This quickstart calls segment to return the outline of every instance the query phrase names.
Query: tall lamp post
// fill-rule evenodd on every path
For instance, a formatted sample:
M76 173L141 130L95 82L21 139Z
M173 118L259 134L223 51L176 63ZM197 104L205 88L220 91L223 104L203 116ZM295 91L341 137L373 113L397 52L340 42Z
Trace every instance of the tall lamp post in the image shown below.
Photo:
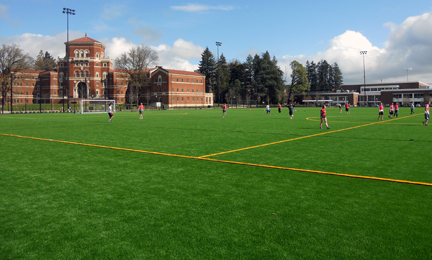
M407 71L407 83L408 81L408 73L411 69L412 71L412 68L405 68L403 69Z
M11 80L11 114L13 114L13 80L14 76L12 70L10 70Z
M219 46L223 45L222 44L221 42L216 42L217 50L217 77L218 93L218 107L219 105L220 101L220 97L219 84L220 86L219 79Z
M363 61L364 77L364 89L365 105L366 108L367 102L366 88L365 83L366 85L365 81L366 83L365 70L365 66L364 55L367 54L367 51L360 51L360 55L363 55Z
M71 15L75 15L75 10L68 8L63 8L63 9L62 13L66 13L67 15L67 42L66 51L67 65L66 80L66 84L63 84L63 112L65 111L64 108L64 95L66 92L67 96L67 105L69 109L69 14ZM67 87L67 92L65 91L65 87Z

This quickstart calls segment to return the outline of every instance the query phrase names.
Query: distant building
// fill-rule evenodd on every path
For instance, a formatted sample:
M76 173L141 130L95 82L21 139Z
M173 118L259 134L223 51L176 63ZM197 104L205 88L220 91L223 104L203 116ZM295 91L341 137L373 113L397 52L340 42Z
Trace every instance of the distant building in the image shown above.
M426 102L431 100L432 90L428 84L420 82L403 82L401 83L389 83L365 84L342 85L341 90L331 91L312 91L308 92L303 95L297 94L295 96L295 101L300 104L313 103L324 103L332 105L343 104L347 102L354 106L364 106L366 102L367 106L375 106L382 102L386 105L397 102L402 105L408 105L412 103L422 105Z
M23 70L15 72L13 79L13 104L52 103L65 103L82 99L115 99L117 104L129 103L131 101L136 102L137 95L129 85L128 75L123 71L113 68L113 60L105 56L105 45L100 42L86 36L69 42L69 47L65 42L66 48L69 48L69 57L58 58L56 70L47 71ZM213 93L205 93L205 76L197 72L167 69L158 66L148 70L151 82L140 90L140 102L147 103L161 102L166 107L204 107L213 105ZM10 93L5 101L6 105L10 103ZM69 59L69 71L66 65Z

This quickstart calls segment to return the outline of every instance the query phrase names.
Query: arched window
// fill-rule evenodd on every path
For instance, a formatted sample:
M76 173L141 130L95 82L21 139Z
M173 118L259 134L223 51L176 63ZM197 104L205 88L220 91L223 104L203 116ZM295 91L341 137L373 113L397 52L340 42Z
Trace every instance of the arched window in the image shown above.
M79 71L76 71L76 77L79 77Z
M96 73L96 78L99 78L99 73Z
M89 77L89 72L87 70L85 73L86 77Z
M81 49L81 57L84 57L84 53Z
M85 57L87 57L88 59L89 55L89 51L87 49L85 52Z
M75 50L75 57L79 57L79 51L77 50Z

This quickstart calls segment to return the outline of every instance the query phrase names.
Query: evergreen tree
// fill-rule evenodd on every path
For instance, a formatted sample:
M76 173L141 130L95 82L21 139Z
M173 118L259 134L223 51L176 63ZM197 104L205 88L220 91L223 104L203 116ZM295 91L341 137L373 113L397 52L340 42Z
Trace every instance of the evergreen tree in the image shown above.
M54 59L49 53L47 50L45 53L45 55L43 51L44 50L40 50L39 54L37 55L36 60L34 65L34 69L37 70L51 70L56 69L57 65L55 60Z
M219 69L219 88L221 99L221 103L226 94L227 94L230 82L230 74L229 67L223 54L221 54L219 61L218 67ZM215 101L217 100L216 98Z
M199 63L198 72L206 76L206 91L207 93L211 93L215 92L213 90L217 87L216 82L216 63L215 58L211 51L210 51L208 47L203 51L203 52L201 56L201 60Z
M253 57L249 54L247 58L245 63L243 63L244 67L244 83L246 95L246 99L250 98L248 99L256 98L255 95L256 90L254 88L255 83L254 82L254 72Z
M312 91L316 91L318 87L317 69L317 65L312 61L310 64L308 60L306 63L306 66L307 74L310 86L310 90Z
M277 61L275 57L271 60L270 55L267 50L260 58L258 55L255 55L254 60L254 75L255 85L257 90L257 94L260 101L264 99L267 103L278 102L281 100L280 92L283 91L284 86L283 81L283 73L277 65Z
M229 84L230 90L235 90L235 94L238 98L239 94L242 97L237 99L242 99L246 98L247 90L244 83L245 81L245 68L244 64L237 60L234 60L228 64L229 69L230 73L230 79Z
M341 71L337 63L335 62L333 65L333 81L334 87L336 90L341 89L341 87L343 83L343 76Z

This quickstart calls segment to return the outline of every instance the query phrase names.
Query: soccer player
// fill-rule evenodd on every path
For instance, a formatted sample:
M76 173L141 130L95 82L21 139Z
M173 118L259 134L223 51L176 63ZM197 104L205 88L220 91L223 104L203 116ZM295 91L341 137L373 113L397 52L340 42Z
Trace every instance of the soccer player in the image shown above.
M112 108L112 104L110 104L108 108L109 121L110 123L113 117L114 117Z
M139 111L140 115L139 119L143 119L143 114L142 116L143 110L143 104L142 102L139 106Z
M398 117L399 107L398 103L396 101L395 105L395 109L394 113L395 117Z
M270 112L270 107L267 103L266 108L266 115L271 115Z
M329 128L326 116L326 107L327 106L323 105L321 111L320 110L321 116L320 129L323 129L322 126L323 121L325 121L325 123L327 127L327 129L330 129L330 126Z
M350 106L348 101L345 106L346 110L346 113L349 114L350 114L349 110Z
M384 107L382 102L381 101L379 108L379 114L378 119L379 121L381 117L381 121L383 121L383 109Z
M278 105L278 112L281 113L281 106L279 102Z
M428 126L428 121L430 118L430 114L429 110L431 102L429 101L425 106L425 122L424 120L423 125Z
M287 108L288 106L289 112L290 117L291 115L290 119L294 119L293 118L294 114L293 116L294 107L293 103L290 103L289 107L286 102L285 105Z
M415 114L414 110L415 108L414 103L411 103L411 108L410 106L411 110L411 114Z
M223 106L222 105L223 113L223 119L226 114L226 111L227 107L225 102Z
M338 105L340 112L341 114L342 112L342 106L343 105L339 104Z
M389 118L391 119L393 115L394 109L393 102L390 106L389 113Z

